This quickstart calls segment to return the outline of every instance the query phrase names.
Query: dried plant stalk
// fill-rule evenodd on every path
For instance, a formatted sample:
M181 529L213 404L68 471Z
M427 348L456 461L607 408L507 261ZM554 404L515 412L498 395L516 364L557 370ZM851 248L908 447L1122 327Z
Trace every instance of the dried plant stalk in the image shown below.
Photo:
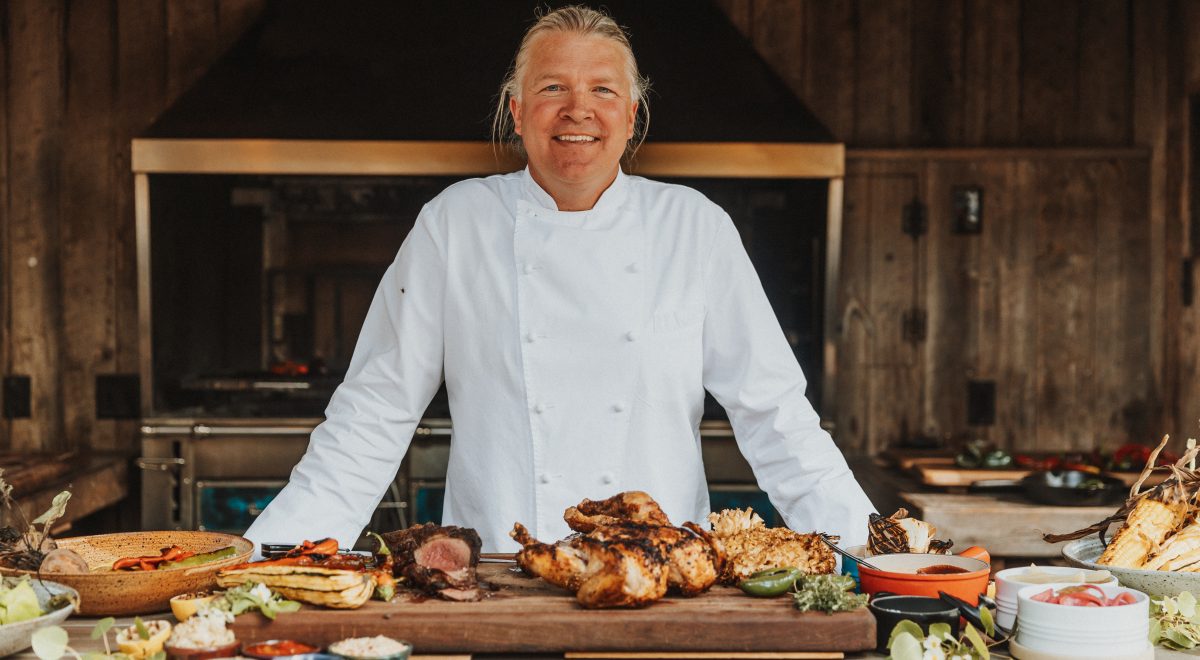
M1172 465L1162 468L1155 467L1158 457L1169 441L1169 436L1165 434L1158 446L1152 451L1142 472L1131 488L1129 496L1123 505L1112 515L1090 526L1065 534L1044 534L1042 540L1052 543L1079 539L1094 533L1099 535L1103 543L1108 529L1112 524L1125 522L1141 500L1148 498L1167 505L1186 504L1191 513L1185 518L1194 518L1200 505L1200 473L1194 469L1194 463L1200 448L1191 443L1185 453ZM1164 481L1150 489L1143 491L1142 487L1148 478L1156 469L1170 471L1170 475Z

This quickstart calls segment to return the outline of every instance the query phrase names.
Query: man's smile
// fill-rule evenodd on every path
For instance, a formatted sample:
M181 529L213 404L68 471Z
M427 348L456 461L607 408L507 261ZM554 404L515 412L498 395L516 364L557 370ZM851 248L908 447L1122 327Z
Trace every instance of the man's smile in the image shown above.
M554 140L561 142L576 143L589 143L599 141L599 138L592 136L580 134L565 134L554 136Z

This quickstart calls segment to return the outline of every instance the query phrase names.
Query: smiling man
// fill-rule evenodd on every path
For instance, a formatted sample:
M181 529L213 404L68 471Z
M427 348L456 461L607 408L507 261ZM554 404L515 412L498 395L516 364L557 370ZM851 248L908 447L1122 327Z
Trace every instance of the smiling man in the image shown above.
M520 136L528 158L530 177L554 198L560 211L578 211L592 208L601 194L616 179L621 158L634 134L639 102L632 98L635 86L631 81L620 45L607 38L569 32L557 32L539 35L519 82L519 95L510 96L509 105L515 133Z
M376 293L347 374L286 487L245 535L258 542L289 542L331 536L349 545L358 536L397 470L417 423L444 378L454 423L443 522L477 528L487 552L517 550L507 533L518 520L540 539L557 539L569 533L562 512L583 498L602 499L629 489L649 492L674 522L702 521L710 508L698 433L706 388L727 409L741 450L773 503L793 530L837 533L850 545L864 542L871 505L804 395L806 383L728 215L696 191L624 174L620 160L639 145L648 120L645 91L627 36L610 17L583 7L566 7L543 16L527 31L502 89L495 120L496 133L525 151L529 166L521 172L456 183L425 206Z

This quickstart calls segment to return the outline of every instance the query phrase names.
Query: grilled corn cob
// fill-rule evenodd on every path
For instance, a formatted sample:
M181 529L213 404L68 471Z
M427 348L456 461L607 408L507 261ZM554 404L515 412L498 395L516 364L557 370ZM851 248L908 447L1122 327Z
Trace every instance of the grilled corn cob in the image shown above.
M1183 501L1168 505L1146 497L1138 502L1127 518L1125 525L1116 535L1097 561L1100 564L1124 568L1141 568L1151 553L1183 520L1187 512L1187 505Z
M1200 550L1200 523L1193 522L1166 540L1163 544L1141 568L1148 570L1176 570L1195 561L1195 559L1187 560L1193 551Z

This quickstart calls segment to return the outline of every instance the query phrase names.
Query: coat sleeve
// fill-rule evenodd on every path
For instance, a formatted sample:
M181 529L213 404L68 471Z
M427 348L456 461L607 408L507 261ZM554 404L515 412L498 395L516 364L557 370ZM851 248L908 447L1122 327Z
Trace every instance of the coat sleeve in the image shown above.
M312 432L306 453L292 471L289 482L244 535L258 546L262 543L296 543L305 539L336 538L344 548L353 545L394 478L417 425L443 378L443 297L445 277L445 253L430 227L428 205L421 213L377 289L364 322L345 379L332 396L325 413L326 420Z
M875 511L829 434L821 428L819 418L805 395L806 380L766 296L732 221L723 212L705 268L706 313L704 325L704 385L728 413L740 450L753 469L760 488L764 490L789 527L800 532L820 531L841 536L843 547L866 543L868 514Z

